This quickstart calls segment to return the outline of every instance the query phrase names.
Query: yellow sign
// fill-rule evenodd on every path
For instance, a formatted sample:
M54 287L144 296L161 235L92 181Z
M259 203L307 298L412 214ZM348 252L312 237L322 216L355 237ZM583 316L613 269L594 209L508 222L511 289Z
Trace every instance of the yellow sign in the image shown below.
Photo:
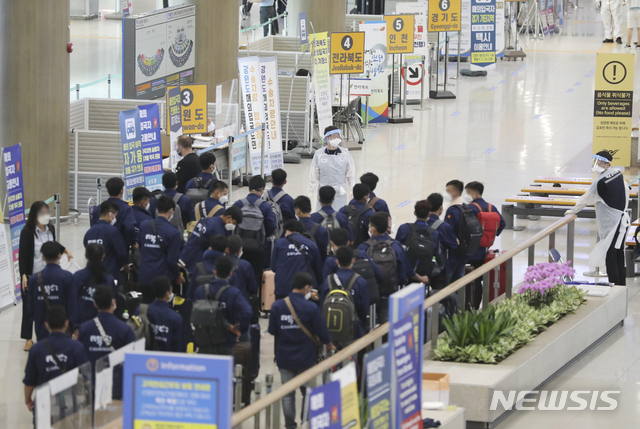
M385 15L384 17L387 27L387 54L397 54L414 53L414 27L415 15Z
M592 149L594 154L605 149L613 156L612 166L620 167L630 167L631 155L631 141L634 71L634 54L605 54L597 54L596 63L596 73L594 107L593 145Z
M179 101L180 107L180 119L182 126L182 134L197 134L206 133L208 128L207 91L207 84L196 84L192 85L185 85L178 87L167 87L167 95L176 88L179 88L179 96L168 97L167 107L168 111L167 118L168 122L172 121L172 109L175 110ZM171 123L168 123L166 129L171 129Z
M428 32L461 31L461 0L429 0L428 9Z
M365 32L351 32L349 33L332 33L330 47L330 74L360 74L364 73Z

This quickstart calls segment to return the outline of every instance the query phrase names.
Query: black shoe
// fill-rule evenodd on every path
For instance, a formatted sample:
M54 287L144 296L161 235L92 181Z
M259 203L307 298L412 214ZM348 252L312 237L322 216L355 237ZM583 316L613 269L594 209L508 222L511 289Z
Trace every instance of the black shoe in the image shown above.
M616 38L616 42L617 44L621 44L623 43L621 37L617 37L619 38Z
M614 42L613 39L606 39L601 43L612 43Z

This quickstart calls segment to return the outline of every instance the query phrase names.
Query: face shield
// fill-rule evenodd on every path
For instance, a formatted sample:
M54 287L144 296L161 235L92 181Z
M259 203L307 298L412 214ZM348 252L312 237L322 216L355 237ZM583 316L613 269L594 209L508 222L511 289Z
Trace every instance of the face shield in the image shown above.
M599 174L603 172L608 168L610 161L607 159L599 155L595 154L594 156L593 154L593 162L591 170L594 174Z
M339 129L338 129L327 132L324 137L325 142L327 142L327 145L333 148L337 148L340 145L343 140L342 131Z

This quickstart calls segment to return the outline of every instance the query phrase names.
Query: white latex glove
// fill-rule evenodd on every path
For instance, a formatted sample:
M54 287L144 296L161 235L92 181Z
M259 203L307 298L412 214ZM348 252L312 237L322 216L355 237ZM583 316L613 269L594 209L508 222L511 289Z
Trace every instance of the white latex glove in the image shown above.
M575 214L571 211L573 210L568 210L565 212L565 216L573 214Z

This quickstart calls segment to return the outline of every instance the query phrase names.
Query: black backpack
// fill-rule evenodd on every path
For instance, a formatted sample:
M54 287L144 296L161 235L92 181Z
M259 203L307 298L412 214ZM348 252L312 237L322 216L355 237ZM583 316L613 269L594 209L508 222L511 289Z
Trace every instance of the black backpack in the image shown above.
M208 283L205 287L205 299L196 301L193 306L191 314L191 322L194 332L194 339L200 348L207 349L227 342L227 334L230 330L230 325L224 315L224 308L220 299L221 295L232 286L227 284L220 289L213 298L210 295L210 286Z
M354 206L350 205L345 206L345 211L349 221L352 230L354 235L354 241L353 245L356 249L361 243L365 241L365 237L368 237L368 231L365 231L361 216L368 211L373 209L366 205L362 209L356 210Z
M460 214L458 226L456 233L459 241L458 256L462 258L466 258L472 256L478 251L483 234L483 229L476 215L466 204L465 204L455 206L460 209Z
M305 228L305 230L302 235L306 238L310 240L315 244L317 244L315 239L315 235L319 229L320 228L320 224L314 223L309 229Z
M356 256L356 259L352 267L352 270L366 280L368 288L369 296L369 305L376 304L380 298L378 289L378 285L374 269L371 265L370 260L366 258L361 258Z
M399 281L397 273L397 256L395 251L392 246L393 239L381 240L371 239L366 242L370 245L367 249L367 254L381 270L383 282L379 285L379 294L389 295L396 292L399 286Z
M327 326L333 341L340 342L348 342L354 340L358 329L358 320L353 297L351 293L352 288L359 276L354 273L351 277L346 287L341 284L336 274L329 275L327 279L329 287L329 292L324 301L322 311L324 319L327 321Z
M434 277L441 273L444 267L444 262L442 253L436 244L433 235L437 228L444 221L438 220L430 227L424 227L413 224L409 224L411 231L408 236L406 242L406 253L409 264L419 275L425 275L430 277Z

